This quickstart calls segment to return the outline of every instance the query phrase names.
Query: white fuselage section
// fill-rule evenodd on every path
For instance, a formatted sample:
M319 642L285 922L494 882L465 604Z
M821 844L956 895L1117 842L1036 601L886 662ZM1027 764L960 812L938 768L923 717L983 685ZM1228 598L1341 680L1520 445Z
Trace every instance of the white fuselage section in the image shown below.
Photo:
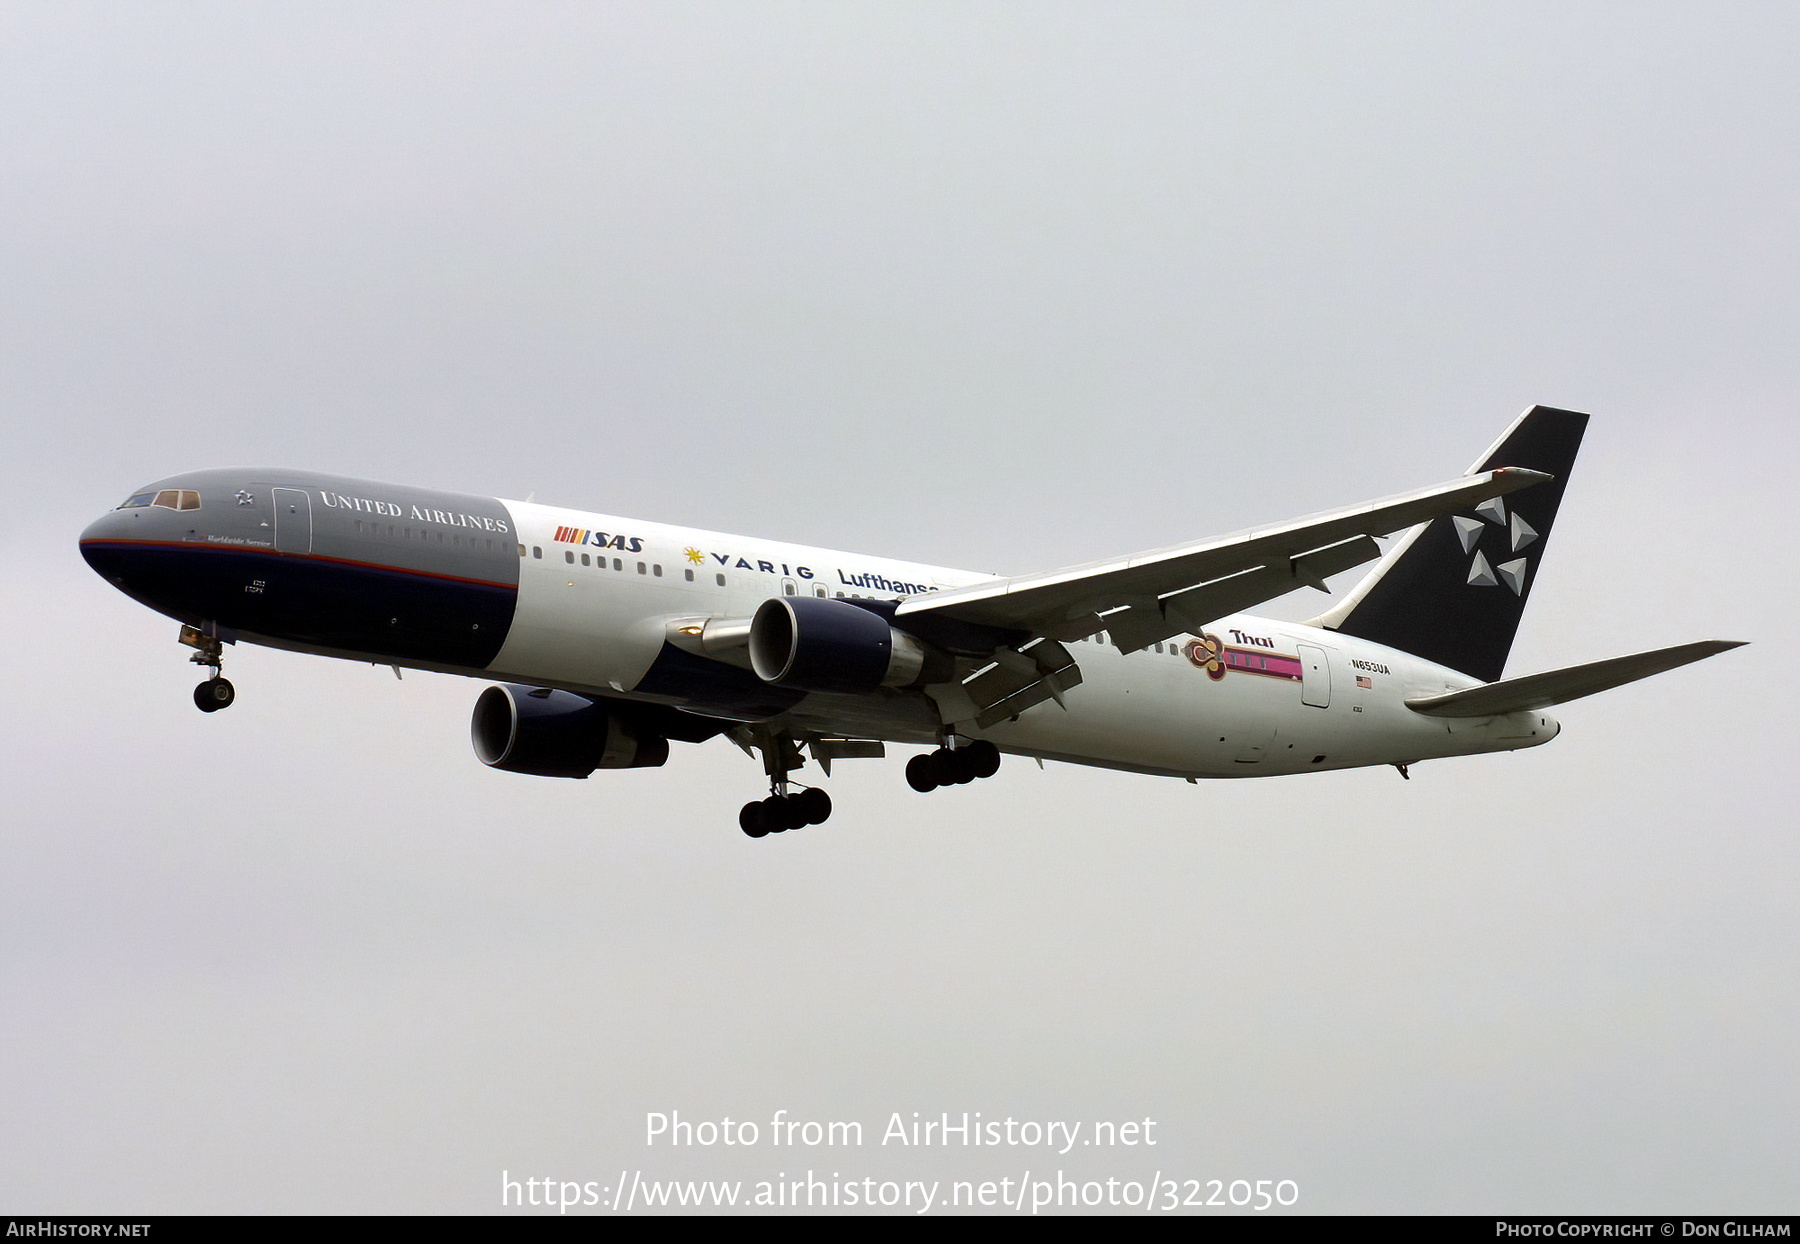
M984 730L962 729L1013 753L1148 773L1195 778L1276 775L1514 749L1547 743L1560 728L1546 712L1523 712L1488 718L1437 718L1408 709L1405 699L1478 685L1479 680L1392 649L1310 626L1244 615L1222 618L1198 634L1122 654L1101 636L1066 645L1083 673L1062 707L1048 701ZM980 583L994 576L507 500L522 554L516 611L505 645L481 675L710 710L656 673L686 624L751 616L762 601L784 594L893 600L912 594ZM941 741L945 716L927 689L862 695L808 694L772 720L799 733L923 744Z

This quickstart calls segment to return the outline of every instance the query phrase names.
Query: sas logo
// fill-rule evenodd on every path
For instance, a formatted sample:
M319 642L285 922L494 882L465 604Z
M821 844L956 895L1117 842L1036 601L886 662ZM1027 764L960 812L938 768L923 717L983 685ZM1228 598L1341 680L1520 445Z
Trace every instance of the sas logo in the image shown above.
M553 540L557 542L613 549L634 553L641 552L643 548L643 539L634 536L612 535L601 531L564 526L557 528Z

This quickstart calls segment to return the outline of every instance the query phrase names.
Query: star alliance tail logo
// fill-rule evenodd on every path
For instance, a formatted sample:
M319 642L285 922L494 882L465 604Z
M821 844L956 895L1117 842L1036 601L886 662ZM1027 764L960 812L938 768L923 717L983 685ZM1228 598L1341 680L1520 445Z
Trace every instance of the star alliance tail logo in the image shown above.
M1465 554L1473 554L1466 580L1469 586L1490 587L1503 582L1517 595L1522 595L1528 569L1528 559L1520 556L1493 566L1477 546L1490 523L1505 531L1510 553L1518 553L1538 538L1538 532L1515 511L1509 518L1501 498L1492 498L1476 507L1477 518L1455 516L1451 520Z

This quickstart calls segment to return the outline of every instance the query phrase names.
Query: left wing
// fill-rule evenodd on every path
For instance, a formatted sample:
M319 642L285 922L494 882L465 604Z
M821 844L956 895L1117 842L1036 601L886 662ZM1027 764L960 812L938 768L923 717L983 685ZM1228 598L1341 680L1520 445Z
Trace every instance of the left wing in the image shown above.
M1076 640L1105 630L1121 653L1133 651L1309 584L1323 590L1325 578L1381 555L1372 536L1399 530L1553 478L1545 473L1521 468L1503 467L1426 488L1265 528L1254 528L1218 538L1049 572L1004 579L908 598L895 609L895 622L962 623L1048 640Z

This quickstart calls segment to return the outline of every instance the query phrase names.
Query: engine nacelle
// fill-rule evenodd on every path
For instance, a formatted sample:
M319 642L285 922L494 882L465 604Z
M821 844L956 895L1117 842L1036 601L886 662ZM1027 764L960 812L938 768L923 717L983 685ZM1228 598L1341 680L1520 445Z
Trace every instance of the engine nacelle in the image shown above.
M667 738L635 730L606 705L568 691L514 685L497 685L486 688L476 702L471 725L473 748L483 764L505 771L552 777L586 778L595 768L661 767L670 751Z
M812 691L862 693L882 687L910 686L923 680L936 654L912 636L894 628L882 616L847 602L813 597L778 597L763 601L752 621L748 645L752 669L764 682Z

